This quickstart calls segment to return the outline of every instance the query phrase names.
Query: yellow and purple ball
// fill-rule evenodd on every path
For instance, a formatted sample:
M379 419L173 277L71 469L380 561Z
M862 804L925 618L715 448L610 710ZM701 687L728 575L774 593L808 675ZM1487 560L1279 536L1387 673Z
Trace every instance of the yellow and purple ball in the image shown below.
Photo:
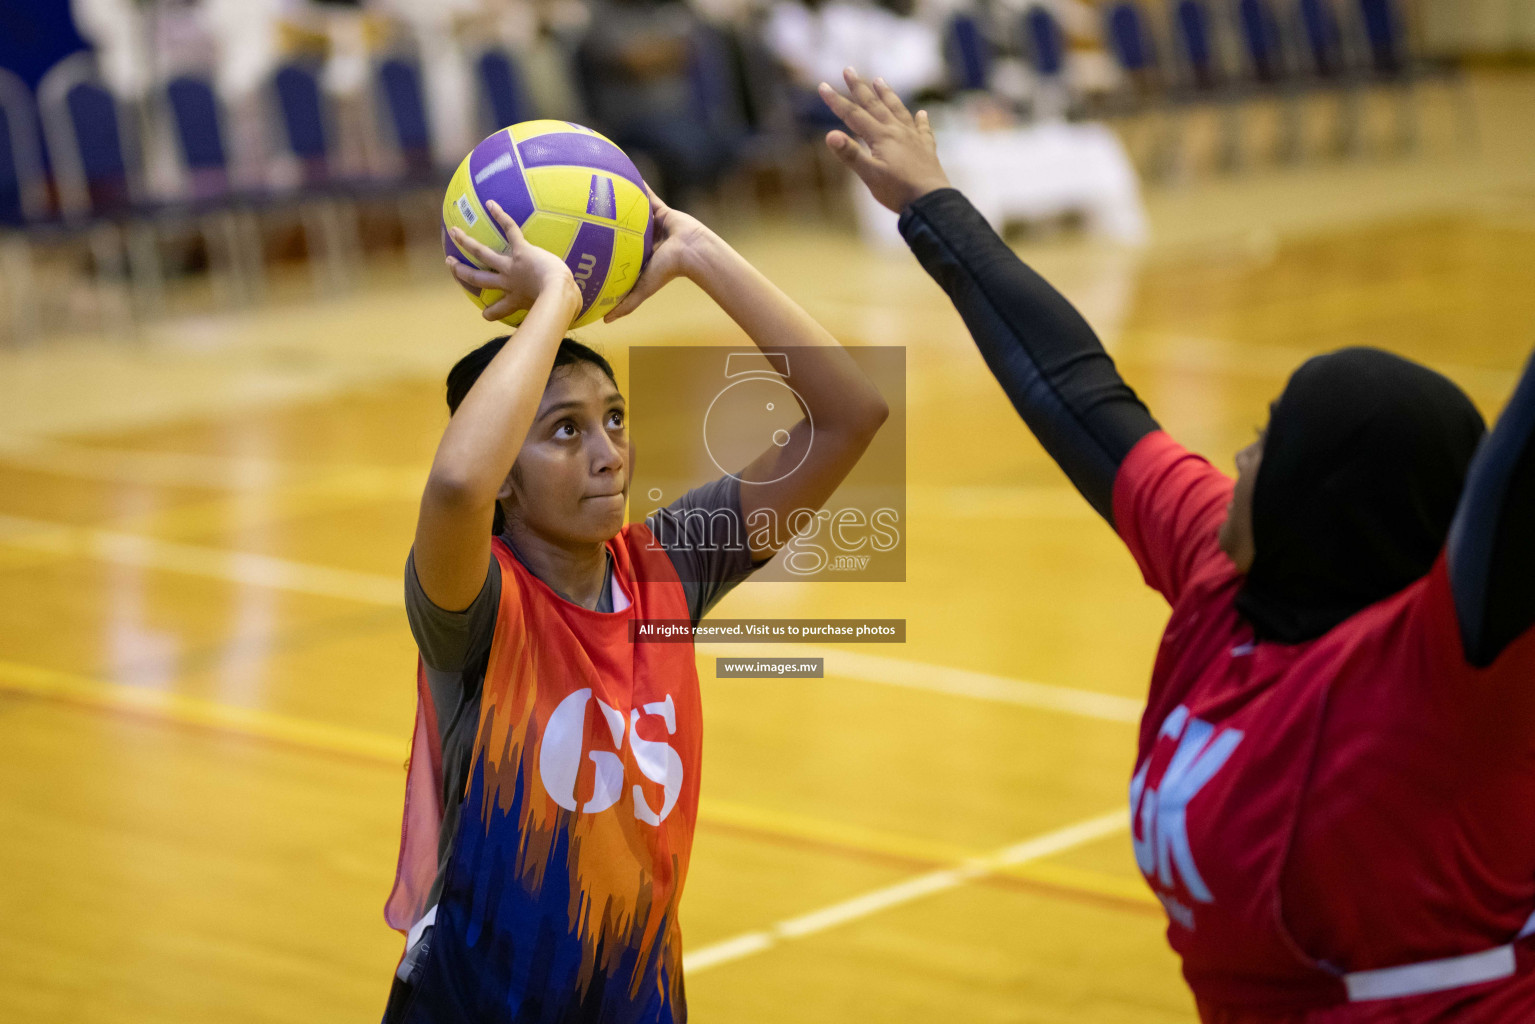
M632 288L651 253L652 227L649 202L636 166L617 145L593 130L565 121L537 120L519 123L498 131L479 143L459 166L449 184L443 203L444 252L470 266L479 266L453 243L446 229L455 226L495 251L504 252L508 244L484 205L493 199L516 221L528 241L561 257L568 264L584 298L581 310L572 327L591 323L608 313ZM501 291L464 286L473 301L483 310L501 296ZM505 324L518 325L527 313L520 309L502 320Z

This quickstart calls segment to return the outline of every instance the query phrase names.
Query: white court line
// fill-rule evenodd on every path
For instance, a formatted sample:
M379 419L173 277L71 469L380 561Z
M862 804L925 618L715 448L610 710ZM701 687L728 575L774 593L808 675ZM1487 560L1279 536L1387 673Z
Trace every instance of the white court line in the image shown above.
M165 541L145 536L4 516L0 516L0 545L57 555L94 558L119 564L179 573L238 584L390 607L403 606L403 579L224 549ZM827 659L832 677L971 699L1028 707L1112 722L1138 724L1144 706L1140 700L1089 690L1041 683L910 660L845 650L795 645L792 656ZM697 647L697 656L769 656L772 652L762 645L704 644Z
M180 573L239 584L379 605L403 606L403 579L311 564L245 552L165 541L145 536L0 516L0 544L55 555L95 558L113 563Z
M124 449L106 449L21 438L0 436L0 463L55 475L154 486L194 487L234 491L247 491L272 487L278 483L316 476L335 468L278 462L266 459Z
M795 940L960 886L1003 869L1047 857L1119 832L1128 827L1128 813L1122 808L1062 828L981 857L970 859L950 868L932 871L773 925L765 929L745 933L684 954L684 976L770 950L785 942Z

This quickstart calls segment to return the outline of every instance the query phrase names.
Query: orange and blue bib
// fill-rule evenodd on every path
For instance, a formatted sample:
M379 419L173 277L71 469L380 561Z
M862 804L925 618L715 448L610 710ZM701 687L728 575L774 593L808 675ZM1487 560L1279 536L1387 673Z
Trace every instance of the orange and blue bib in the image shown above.
M696 822L702 727L693 645L630 642L631 619L688 619L687 597L670 560L643 525L635 524L608 543L615 578L630 599L629 608L613 613L593 612L561 598L522 565L501 539L493 543L503 582L470 771L428 950L417 977L409 1021L603 1022L681 1022L685 1017L677 911ZM436 871L441 811L441 758L430 696L418 671L418 714L407 792L400 865L385 917L403 932L421 920Z

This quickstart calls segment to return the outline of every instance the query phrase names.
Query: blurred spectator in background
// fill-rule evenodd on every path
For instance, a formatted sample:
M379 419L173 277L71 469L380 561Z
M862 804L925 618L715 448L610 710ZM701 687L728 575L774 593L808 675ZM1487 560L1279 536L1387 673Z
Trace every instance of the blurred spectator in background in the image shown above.
M278 26L284 8L291 5L290 0L203 0L203 12L214 49L214 84L229 115L224 123L231 154L231 176L236 187L254 187L262 183L262 172L269 145L265 88L283 53Z
M864 74L882 77L898 93L907 98L943 84L943 65L938 32L915 18L912 0L880 0L874 4L839 0L783 0L772 7L765 30L768 44L797 81L812 88L821 81L840 82L842 69L850 64Z
M335 151L329 160L329 173L337 180L366 177L375 163L377 127L371 116L372 106L367 92L370 76L370 40L368 19L361 0L311 0L307 3L291 4L290 24L295 30L317 32L323 40L324 63L321 82L329 96L334 114ZM308 40L299 40L299 48L307 44Z
M710 128L692 71L693 44L702 26L695 14L680 0L598 0L593 4L591 26L581 46L580 61L584 88L596 125L626 150L633 150L653 162L659 174L658 192L671 205L685 204L688 198L714 186L732 159L732 142Z
M421 67L428 121L432 128L433 154L438 166L453 167L479 140L475 120L475 97L469 56L460 40L459 25L485 7L483 0L378 0L378 10L394 17L405 26Z
M1120 83L1119 73L1104 45L1103 24L1111 0L998 0L1010 13L1005 16L1010 24L1021 25L1028 8L1037 5L1048 11L1061 31L1065 46L1064 63L1057 81L1035 82L1035 88L1045 90L1046 96L1036 95L1032 101L1037 116L1049 117L1064 112L1065 106L1075 98L1104 95L1113 91ZM1051 97L1047 94L1053 88L1064 90L1062 95ZM1029 54L1032 63L1038 64L1035 55ZM1018 28L1017 33L1026 37L1026 31ZM1033 48L1025 43L1026 52ZM1061 110L1052 109L1058 103Z
M914 16L913 0L880 0L875 4L833 0L781 0L772 6L764 30L765 41L797 86L810 92L817 107L825 108L813 92L821 81L840 83L843 68L851 65L865 76L880 76L906 100L943 85L945 72L939 32Z
M763 12L768 5L768 0L687 0L688 4L702 19L710 24L724 28L736 28L745 29L752 26L758 14Z
M590 119L574 73L577 49L591 21L590 7L582 0L486 0L487 17L496 25L493 34L496 44L507 46L518 64L519 84L526 89L529 103L528 117L544 117L585 123Z
M142 101L151 83L154 62L150 36L143 12L133 0L72 0L71 5L75 23L96 54L97 64L108 87L122 100Z

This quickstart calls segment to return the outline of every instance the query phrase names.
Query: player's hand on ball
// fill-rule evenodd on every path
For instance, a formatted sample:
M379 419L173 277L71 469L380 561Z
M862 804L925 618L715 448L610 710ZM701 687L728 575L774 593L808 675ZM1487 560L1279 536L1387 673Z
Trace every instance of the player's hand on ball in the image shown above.
M702 250L715 239L714 233L691 215L668 207L646 183L645 187L650 200L653 229L653 247L651 257L631 290L619 304L603 318L605 322L611 322L630 313L651 295L675 278L690 275Z
M879 78L867 83L850 67L843 71L850 95L845 97L824 81L819 87L819 95L853 134L833 129L826 137L827 146L858 175L879 203L897 213L925 194L950 185L936 154L936 142L925 110L912 115L896 93Z
M507 241L506 251L498 253L456 227L450 228L450 236L459 250L479 263L479 267L467 265L449 255L447 263L455 278L464 285L503 292L502 296L483 310L484 320L497 321L517 311L531 308L535 300L547 291L563 290L574 297L576 307L571 316L579 311L580 293L570 269L560 257L527 241L516 222L493 200L485 206Z

